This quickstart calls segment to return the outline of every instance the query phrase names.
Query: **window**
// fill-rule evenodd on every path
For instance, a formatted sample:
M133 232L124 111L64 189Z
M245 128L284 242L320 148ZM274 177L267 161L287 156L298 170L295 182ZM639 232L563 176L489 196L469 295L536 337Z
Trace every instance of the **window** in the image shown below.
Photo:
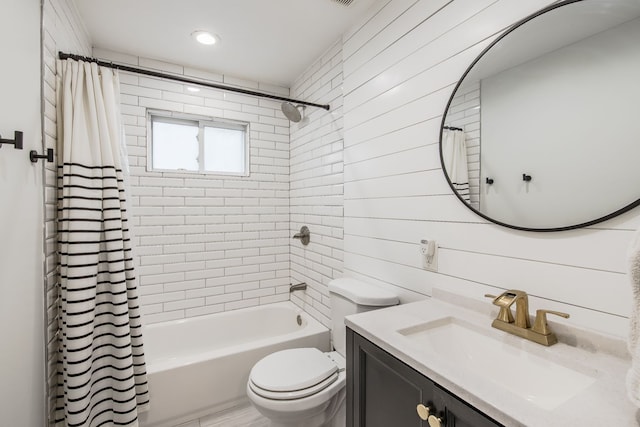
M214 173L234 175L247 175L248 158L247 153L247 139L248 124L244 123L210 120L204 120L158 115L151 113L150 118L151 149L150 153L151 160L150 165L152 170L185 171L191 171L201 173Z

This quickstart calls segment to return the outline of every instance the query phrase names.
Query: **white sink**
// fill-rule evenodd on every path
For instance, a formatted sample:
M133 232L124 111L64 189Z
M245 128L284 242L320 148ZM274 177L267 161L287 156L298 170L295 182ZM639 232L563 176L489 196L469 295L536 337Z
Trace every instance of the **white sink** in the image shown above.
M446 317L397 331L413 344L421 347L428 346L446 361L461 369L469 370L546 410L553 409L592 385L596 379L592 376L534 354L524 349L500 341L489 334L493 330L484 330L472 324L453 317Z

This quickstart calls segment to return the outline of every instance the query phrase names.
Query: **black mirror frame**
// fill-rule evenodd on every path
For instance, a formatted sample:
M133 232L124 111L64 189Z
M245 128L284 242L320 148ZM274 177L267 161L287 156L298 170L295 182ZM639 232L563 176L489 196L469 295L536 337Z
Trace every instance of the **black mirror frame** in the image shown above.
M489 221L498 225L517 230L536 232L550 232L572 230L589 226L606 221L622 214L640 205L640 198L629 204L605 216L589 221L572 225L552 228L537 228L525 227L508 224L492 218L484 214L473 207L463 199L455 189L447 173L444 162L442 145L445 123L449 108L457 91L466 77L472 69L489 50L516 29L539 16L556 9L567 5L584 1L585 0L565 0L548 6L536 12L517 22L510 27L479 54L477 58L473 61L465 71L454 88L445 108L440 128L439 143L439 152L442 171L450 188L462 204L479 216Z

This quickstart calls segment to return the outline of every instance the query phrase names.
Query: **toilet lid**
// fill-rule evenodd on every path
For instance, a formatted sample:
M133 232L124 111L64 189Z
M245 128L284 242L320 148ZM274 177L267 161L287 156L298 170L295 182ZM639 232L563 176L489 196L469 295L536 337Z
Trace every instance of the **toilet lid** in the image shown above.
M335 362L329 358L326 354L315 348L296 348L273 353L265 357L255 364L250 373L250 379L253 384L263 390L274 392L289 392L301 390L325 383L324 388L337 379L338 368Z

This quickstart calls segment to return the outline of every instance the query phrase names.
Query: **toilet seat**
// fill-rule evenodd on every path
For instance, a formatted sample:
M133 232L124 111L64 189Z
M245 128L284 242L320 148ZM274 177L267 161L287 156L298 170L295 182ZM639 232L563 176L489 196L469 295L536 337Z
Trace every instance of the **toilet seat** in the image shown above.
M338 373L336 372L328 378L321 382L311 387L300 390L296 390L281 392L266 390L256 386L253 382L250 382L251 389L257 394L267 399L280 400L292 400L307 397L315 394L329 386L338 379Z
M298 399L312 395L326 388L338 379L339 369L337 363L326 354L315 348L298 348L285 350L270 354L258 362L251 371L249 380L249 386L256 394L268 399L281 400L289 400Z

